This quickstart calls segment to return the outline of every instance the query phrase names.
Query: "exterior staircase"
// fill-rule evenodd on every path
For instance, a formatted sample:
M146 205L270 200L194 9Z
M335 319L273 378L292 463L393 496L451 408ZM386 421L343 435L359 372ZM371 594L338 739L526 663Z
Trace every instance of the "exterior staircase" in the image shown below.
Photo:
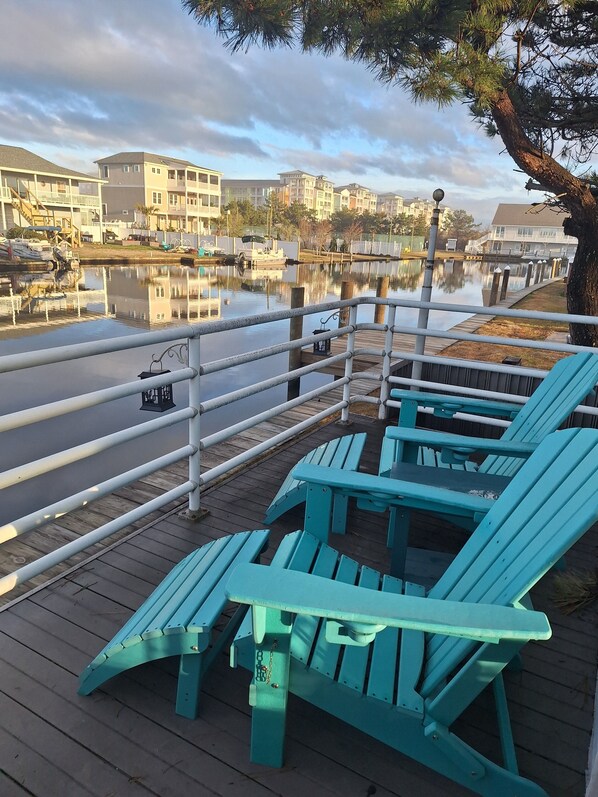
M12 205L19 215L34 227L57 227L61 229L55 231L47 230L48 239L53 243L58 244L65 240L72 247L79 247L81 243L81 233L80 228L73 224L72 219L66 215L57 219L56 212L48 209L27 186L21 184L20 191L10 188Z

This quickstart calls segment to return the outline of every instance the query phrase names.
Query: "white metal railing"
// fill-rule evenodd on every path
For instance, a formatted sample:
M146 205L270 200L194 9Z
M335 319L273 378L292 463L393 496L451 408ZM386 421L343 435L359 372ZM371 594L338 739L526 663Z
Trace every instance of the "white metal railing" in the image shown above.
M36 195L39 201L46 204L56 204L65 207L73 206L78 207L94 207L99 209L101 205L100 197L96 195L62 192L38 192Z
M40 366L61 363L81 364L94 355L130 351L147 346L168 346L178 340L187 345L188 366L139 381L128 382L0 416L0 433L47 421L165 385L187 381L189 397L188 406L110 434L100 434L86 442L0 472L0 490L52 472L70 463L83 461L122 444L183 422L187 425L187 444L134 468L115 473L107 479L0 526L0 544L35 529L139 479L182 460L188 460L188 478L173 489L0 579L0 595L173 501L186 497L191 518L200 512L200 488L338 413L347 422L352 403L365 401L378 405L380 419L385 417L387 408L400 405L388 398L392 385L411 386L512 401L526 401L519 396L392 375L395 368L401 361L443 363L490 372L541 377L547 372L486 362L458 360L393 348L396 333L533 348L572 353L586 349L561 342L505 339L494 336L474 335L455 329L412 328L397 322L403 308L432 311L591 324L598 324L598 318L406 300L363 297L225 321L214 321L123 337L10 355L0 358L0 375ZM207 362L202 356L202 339L217 333L271 324L299 316L327 314L342 308L349 310L349 320L340 328ZM251 384L202 401L201 382L204 377L335 338L346 341L344 350L298 369L279 373ZM343 377L212 433L201 435L201 418L208 413L312 373L344 363ZM338 392L305 419L210 468L201 470L203 452L253 427L334 392ZM385 323L358 322L359 307L383 304L387 307ZM376 330L382 332L382 349L358 347L356 334L361 330ZM353 373L353 361L360 355L375 355L381 358L380 370ZM508 422L476 417L475 422L502 426ZM368 395L367 385L380 388L380 398ZM597 416L598 409L583 406L580 411ZM466 414L456 414L457 419L474 420Z

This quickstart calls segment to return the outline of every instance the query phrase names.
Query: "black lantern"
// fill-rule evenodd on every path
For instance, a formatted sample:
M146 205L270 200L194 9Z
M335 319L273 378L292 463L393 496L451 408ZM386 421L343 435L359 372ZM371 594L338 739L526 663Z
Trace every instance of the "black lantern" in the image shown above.
M172 384L166 384L156 387L147 389L142 391L142 405L139 409L156 412L162 412L174 408ZM142 371L138 376L143 379L170 373L170 370Z
M325 356L330 354L331 348L331 339L329 338L314 341L313 346L313 353L317 355L321 355ZM337 311L325 319L320 319L320 328L312 331L315 336L329 331L331 330L325 327L327 322L334 318L339 318L339 311Z
M331 342L330 338L313 341L313 353L317 355L326 355L330 354L331 346ZM329 332L330 330L325 328L321 328L313 331L313 335L317 335L325 332Z

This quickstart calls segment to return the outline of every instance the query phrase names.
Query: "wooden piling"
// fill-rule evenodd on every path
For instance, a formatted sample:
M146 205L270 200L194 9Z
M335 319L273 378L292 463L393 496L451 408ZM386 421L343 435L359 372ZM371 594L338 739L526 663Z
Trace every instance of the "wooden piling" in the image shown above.
M303 316L298 316L290 318L290 331L289 335L291 341L299 339L303 336ZM291 287L291 309L304 307L305 289L303 286ZM287 400L291 400L300 396L300 378L289 380L287 390ZM289 371L297 369L301 367L301 349L297 348L289 351Z
M354 288L353 282L349 279L343 279L341 283L341 300L344 300L353 298ZM348 325L349 319L349 308L342 308L339 314L339 322L338 326L341 327Z
M502 273L500 268L496 268L493 274L492 285L491 285L489 301L489 306L493 306L497 303L501 274Z
M390 279L388 275L386 276L378 277L377 281L376 298L388 298L389 283ZM374 323L379 324L383 324L384 322L386 307L385 305L376 305L374 315Z
M533 262L530 261L527 266L525 285L526 289L530 285L532 276L533 268Z
M510 273L510 266L506 265L504 269L503 273L501 289L500 294L500 302L506 298Z

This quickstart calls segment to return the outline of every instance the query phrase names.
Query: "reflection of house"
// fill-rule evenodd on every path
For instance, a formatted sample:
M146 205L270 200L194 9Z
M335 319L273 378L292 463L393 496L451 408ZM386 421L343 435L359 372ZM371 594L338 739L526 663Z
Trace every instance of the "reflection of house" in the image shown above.
M119 319L136 321L146 325L166 324L181 318L194 319L216 319L221 317L221 301L219 291L212 278L185 268L142 266L134 268L113 268L109 270L107 288L109 310Z
M15 226L23 227L34 226L60 227L64 238L73 244L80 243L80 229L101 219L101 180L57 165L21 147L0 145L0 229L5 231Z
M108 181L102 192L107 220L135 220L137 206L155 207L158 211L148 219L140 218L142 222L149 224L150 228L171 229L192 233L209 234L211 220L220 217L220 172L197 166L184 160L143 152L121 152L97 161L101 177Z
M578 240L564 234L562 223L569 214L543 205L535 206L528 204L499 204L493 219L490 233L473 243L485 253L494 254L546 257L574 257Z

